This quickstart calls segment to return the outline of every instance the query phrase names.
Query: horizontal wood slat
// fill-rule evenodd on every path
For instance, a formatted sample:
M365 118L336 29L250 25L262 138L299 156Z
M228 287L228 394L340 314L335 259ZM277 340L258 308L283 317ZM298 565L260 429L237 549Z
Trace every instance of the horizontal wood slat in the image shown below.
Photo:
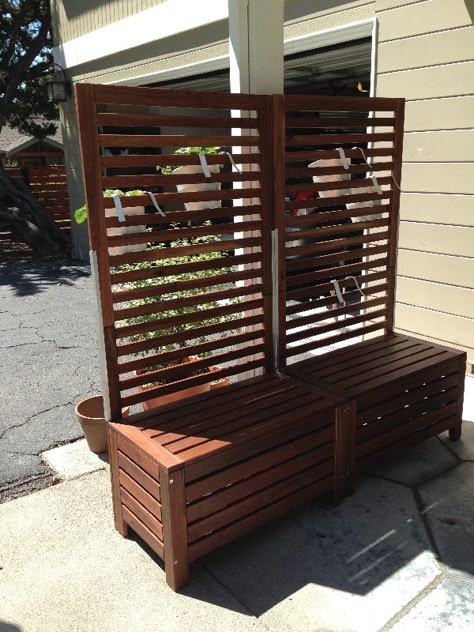
M208 146L216 146L259 147L260 141L259 136L238 136L224 135L220 136L206 135L198 135L190 136L185 134L177 135L158 134L154 135L130 134L98 134L98 142L100 147L153 147Z
M191 128L195 127L202 128L258 128L260 124L257 118L245 117L194 116L163 114L158 115L139 113L141 114L125 113L105 113L97 113L97 125L102 126L125 127L168 127Z

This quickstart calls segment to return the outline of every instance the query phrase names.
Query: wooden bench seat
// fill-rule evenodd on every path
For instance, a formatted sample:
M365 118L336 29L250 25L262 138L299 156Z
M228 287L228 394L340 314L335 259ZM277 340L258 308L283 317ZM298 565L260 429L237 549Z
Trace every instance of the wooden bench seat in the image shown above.
M460 438L466 354L407 336L393 333L356 344L288 366L286 370L288 374L317 385L331 388L336 395L355 399L357 412L354 458L354 466L357 471L363 470L390 453L399 451L404 447L448 430L453 440Z
M291 377L276 375L256 378L170 405L134 426L117 423L110 424L112 475L117 529L124 535L129 525L165 560L167 580L175 590L183 585L188 579L188 562L197 558L317 495L331 492L338 499L342 496L347 465L345 445L351 433L352 408L339 398L331 398L326 392Z

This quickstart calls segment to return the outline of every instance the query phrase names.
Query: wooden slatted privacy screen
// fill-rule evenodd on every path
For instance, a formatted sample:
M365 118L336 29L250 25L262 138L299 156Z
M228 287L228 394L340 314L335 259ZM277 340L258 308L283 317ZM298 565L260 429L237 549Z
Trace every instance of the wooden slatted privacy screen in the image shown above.
M165 90L80 84L76 87L92 252L96 251L112 420L120 417L122 406L138 404L155 397L210 383L209 370L215 368L214 378L243 375L250 370L273 369L271 329L271 168L272 156L270 135L271 100L263 96L208 94ZM197 155L175 154L177 147L221 147L231 154L238 170L226 153L205 156L211 173L207 178ZM140 189L144 194L120 197L126 221L121 223L112 198L102 196L105 189ZM156 208L148 192L152 192L164 216ZM202 185L215 184L215 190L202 190ZM177 191L177 185L187 185L186 190ZM167 172L156 171L157 165Z
M48 213L59 225L63 229L70 229L71 218L69 206L69 199L66 170L64 166L47 166L45 167L32 167L28 168L29 186L34 196Z
M396 250L404 103L403 99L289 96L274 98L274 124L280 141L275 144L275 178L277 188L274 206L278 231L280 262L279 289L280 295L279 333L280 339L279 366L301 360L311 352L319 354L332 349L339 343L348 344L360 340L362 335L393 329L393 317Z

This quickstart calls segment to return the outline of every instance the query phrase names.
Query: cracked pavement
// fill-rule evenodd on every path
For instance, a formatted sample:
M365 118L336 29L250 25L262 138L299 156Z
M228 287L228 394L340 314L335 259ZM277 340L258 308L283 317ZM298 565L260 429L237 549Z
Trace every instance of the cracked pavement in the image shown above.
M81 264L47 262L41 263L16 263L0 265L0 372L3 380L0 395L0 499L10 498L23 490L43 486L51 481L51 474L41 460L40 454L49 448L72 441L83 435L74 417L74 405L83 398L98 393L100 379L96 343L95 318L96 309L89 267Z

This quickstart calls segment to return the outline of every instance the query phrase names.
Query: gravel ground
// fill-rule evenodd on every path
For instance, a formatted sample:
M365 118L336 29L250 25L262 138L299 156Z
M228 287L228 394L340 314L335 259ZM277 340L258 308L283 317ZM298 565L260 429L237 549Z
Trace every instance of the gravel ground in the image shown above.
M89 266L60 263L10 263L0 267L0 373L2 377L2 387L0 391L0 500L5 500L51 483L51 474L41 460L40 454L49 448L72 441L83 435L74 417L74 405L83 398L99 391L99 374L95 327L95 302Z

